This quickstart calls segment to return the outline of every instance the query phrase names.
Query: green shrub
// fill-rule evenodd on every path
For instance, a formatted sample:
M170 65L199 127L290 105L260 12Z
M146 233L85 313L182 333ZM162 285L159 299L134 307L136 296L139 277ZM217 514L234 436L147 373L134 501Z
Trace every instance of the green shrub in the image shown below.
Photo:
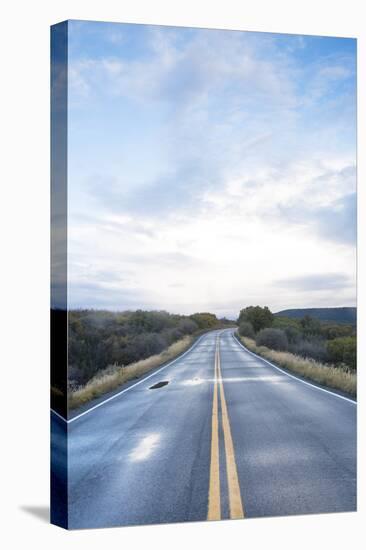
M191 315L190 314L190 319L194 321L197 325L199 329L204 329L217 328L219 325L218 319L217 319L216 315L206 312L200 313L202 312L198 313L195 313Z
M275 315L273 321L272 326L273 328L277 328L285 330L287 327L291 327L301 332L301 326L300 321L299 319L282 316L279 316Z
M354 335L354 327L351 325L341 325L331 324L327 324L322 327L322 333L327 340L332 340L332 339Z
M245 337L240 337L243 343L248 349L272 362L301 376L309 379L326 386L346 392L353 396L356 396L357 390L357 376L356 372L348 371L342 368L332 366L328 366L311 359L303 358L288 352L278 351L271 350L263 346L257 347L253 340Z
M252 325L251 323L247 321L243 321L239 326L239 334L244 337L254 338L255 336L254 330Z
M349 336L347 337L340 337L329 341L327 345L328 352L331 360L337 363L343 363L347 365L351 370L356 370L357 366L357 348L356 337Z
M305 339L300 339L295 343L291 343L288 350L302 357L311 358L317 361L322 362L328 362L330 358L328 353L326 341L318 337L309 337Z
M117 366L119 365L110 366L100 371L90 380L86 384L75 388L70 387L68 394L68 405L71 410L78 407L97 397L117 388L126 382L139 377L155 368L176 357L185 351L192 345L193 337L185 335L184 338L172 344L171 346L160 353L149 357L131 364L125 367Z
M302 337L300 330L292 326L287 326L283 329L287 337L289 344L297 344L301 341Z
M128 365L158 354L187 335L196 334L199 330L198 324L190 317L183 315L171 314L165 311L145 311L141 310L117 312L101 310L69 310L68 315L68 357L70 384L75 385L84 385L97 374L112 365ZM204 329L207 323L218 323L214 315L208 313L198 315ZM54 381L53 385L62 388ZM58 378L53 375L53 381Z
M267 306L263 307L257 306L250 306L241 310L239 315L238 322L239 326L244 321L251 323L256 334L260 330L272 326L273 321L274 317L272 313Z
M256 346L264 346L271 349L281 351L286 351L288 348L288 342L286 334L283 330L270 328L266 328L259 331L256 338Z
M321 322L317 319L313 318L308 315L305 315L300 321L300 323L302 330L305 335L321 335L321 329L322 331Z

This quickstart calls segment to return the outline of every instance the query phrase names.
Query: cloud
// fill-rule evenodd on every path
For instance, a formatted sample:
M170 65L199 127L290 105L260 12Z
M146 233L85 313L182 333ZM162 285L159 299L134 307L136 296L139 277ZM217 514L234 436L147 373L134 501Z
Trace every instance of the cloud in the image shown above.
M261 40L262 52L258 47L258 42L254 34L202 29L189 32L189 39L183 39L187 34L183 28L180 33L166 28L146 27L144 34L145 53L138 58L127 59L126 57L113 55L89 57L74 55L70 77L71 92L77 94L81 90L88 89L90 94L117 95L131 98L135 101L150 101L167 102L181 109L210 103L216 99L218 95L224 95L235 102L229 105L230 109L239 104L253 103L255 97L265 96L271 103L286 104L293 105L292 85L287 73L289 69L287 61L284 57L269 55L270 47L276 55L273 44L268 43L267 49L262 47L266 40Z
M69 297L68 302L70 308L86 308L91 307L102 309L124 310L145 308L146 309L154 309L158 306L146 293L143 289L136 288L126 289L121 285L117 287L106 286L97 282L91 282L83 281L79 283L73 283L69 291Z
M328 207L317 209L319 210L313 214L317 217L315 221L318 233L321 237L342 243L356 245L357 223L357 202L356 193L352 193L342 197L334 202Z
M158 217L163 215L169 216L178 210L188 210L194 207L204 189L217 185L215 179L211 180L201 172L201 166L196 166L191 162L190 164L177 166L175 170L147 180L141 185L125 185L123 179L119 177L109 177L98 175L88 179L84 186L85 192L90 197L110 214L122 213L131 215L133 213L141 216Z
M280 206L280 212L293 224L299 224L316 233L320 238L346 245L356 246L357 224L357 198L356 193L350 193L340 197L323 206L315 205L312 207L307 204L292 206Z
M105 169L92 172L94 163L87 150L91 171L88 181L84 183L85 192L112 211L125 210L153 216L168 215L173 210L196 210L203 195L215 188L222 188L228 179L239 174L246 174L259 163L276 169L289 154L294 161L301 153L297 150L298 132L302 131L301 146L303 155L307 155L303 128L297 128L301 114L301 108L309 90L327 84L347 77L344 59L330 58L313 66L295 64L293 56L281 44L280 37L227 31L174 29L143 26L136 31L144 48L140 56L113 55L113 49L103 56L76 56L70 60L70 104L80 93L85 104L85 89L90 91L92 106L95 99L107 106L111 100L126 104L132 112L146 114L146 125L136 117L135 124L141 124L139 137L135 144L135 152L141 147L141 161L126 171L126 163L121 163L119 172L114 158L110 162L115 168L111 174L107 155L105 159ZM156 155L159 159L159 165L144 173L141 168L146 162L147 153L155 150L157 139L160 145ZM149 119L153 112L155 117L155 130L149 139ZM303 47L303 41L295 37L289 43ZM127 123L124 115L121 119L121 129ZM111 35L112 28L106 27L106 35ZM125 148L116 144L120 154ZM130 148L135 143L131 137Z
M69 285L72 302L110 307L123 302L132 307L155 307L187 313L203 308L234 316L241 307L255 302L277 309L333 302L340 299L353 304L354 290L338 273L352 281L354 272L355 192L356 188L354 126L354 70L349 55L340 54L341 46L329 56L330 42L308 37L141 26L101 24L86 33L69 51Z
M321 273L319 274L313 274L309 275L292 277L278 280L274 283L277 287L292 289L299 291L330 291L351 287L353 282L349 277L350 276L340 273Z
M73 104L81 111L89 104L101 103L106 110L111 101L127 105L136 116L130 125L140 125L140 132L136 138L132 135L128 145L117 145L121 138L117 138L111 149L118 148L119 158L124 153L127 162L121 162L120 171L115 158L109 160L110 151L106 151L102 171L85 144L89 167L89 178L83 181L84 192L112 211L124 209L150 215L160 215L172 209L193 209L203 193L224 183L229 166L239 172L261 152L268 150L274 143L288 119L292 117L296 101L286 58L272 58L267 48L258 49L253 34L202 30L191 32L187 40L178 32L171 32L167 29L151 28L145 32L146 50L145 55L128 59L111 55L102 57L85 57L70 59L70 144L73 138ZM148 151L155 151L157 139L160 145L155 157L160 159L159 165L143 171ZM129 152L133 145L135 153L140 146L142 158L127 171ZM126 124L126 115L121 113L121 130ZM152 116L155 131L149 134L149 124ZM110 113L110 118L118 117L118 113ZM115 167L112 173L108 165ZM86 93L91 97L86 102Z

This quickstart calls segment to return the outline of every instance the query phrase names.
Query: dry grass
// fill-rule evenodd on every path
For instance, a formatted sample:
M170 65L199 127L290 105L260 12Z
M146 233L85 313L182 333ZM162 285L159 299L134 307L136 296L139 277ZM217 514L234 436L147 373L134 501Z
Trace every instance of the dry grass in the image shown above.
M318 362L310 358L306 359L288 352L275 351L263 346L257 346L254 340L244 337L238 337L248 349L261 356L273 362L277 365L308 379L316 382L322 385L345 392L353 396L357 395L357 375L340 367L329 366Z
M123 384L133 379L138 378L146 373L175 358L188 349L192 344L194 338L191 336L187 336L174 343L168 348L159 354L151 356L145 359L123 367L111 366L101 371L96 375L84 386L74 391L68 392L68 405L69 409L74 409L110 391L114 390Z

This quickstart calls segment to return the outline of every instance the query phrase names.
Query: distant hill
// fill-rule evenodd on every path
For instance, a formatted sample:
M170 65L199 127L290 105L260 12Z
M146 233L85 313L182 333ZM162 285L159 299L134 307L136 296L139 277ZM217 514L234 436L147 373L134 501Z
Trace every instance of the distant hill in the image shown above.
M334 308L315 308L293 309L284 310L276 313L273 315L277 316L293 318L301 318L308 314L311 317L319 319L321 321L329 321L342 324L349 324L356 325L357 307L336 307Z

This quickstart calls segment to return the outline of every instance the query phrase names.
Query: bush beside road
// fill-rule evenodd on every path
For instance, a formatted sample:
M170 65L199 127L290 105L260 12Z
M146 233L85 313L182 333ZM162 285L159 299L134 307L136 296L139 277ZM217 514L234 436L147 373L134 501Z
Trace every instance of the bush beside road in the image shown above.
M262 345L257 345L255 340L251 338L240 336L240 333L237 337L245 347L256 354L293 373L322 385L344 392L354 397L357 395L357 374L346 367L337 367L333 365L324 364L314 360L315 359L301 357L287 351L280 351L274 350Z

